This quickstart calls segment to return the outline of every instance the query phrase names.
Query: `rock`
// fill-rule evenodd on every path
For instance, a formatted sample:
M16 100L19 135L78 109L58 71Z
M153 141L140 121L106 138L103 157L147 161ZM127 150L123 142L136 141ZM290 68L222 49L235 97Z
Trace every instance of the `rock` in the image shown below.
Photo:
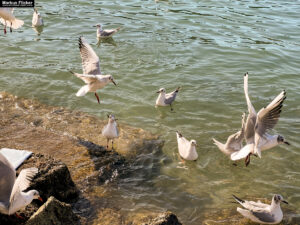
M63 201L72 202L76 200L78 196L78 191L72 180L68 169L66 165L60 161L55 160L49 156L44 155L40 154L34 154L20 166L17 171L17 177L22 169L33 167L37 167L40 171L32 181L30 186L28 190L34 189L39 191L41 197L46 201L50 196L54 196L59 199ZM18 211L19 215L25 219L18 218L12 214L11 216L0 214L0 225L4 224L9 225L24 224L30 216L34 214L39 208L43 204L37 200L33 200L31 204L30 204L23 210Z
M49 156L40 154L33 154L29 159L25 161L22 165L17 171L18 174L22 169L32 167L38 167L39 171L38 175L34 179L29 189L35 189L39 191L40 195L43 199L46 199L53 195L56 198L61 201L67 202L71 202L77 198L79 192L71 178L69 171L66 165L60 161L55 160Z
M155 218L151 220L147 223L143 224L144 225L182 225L182 223L180 223L176 215L171 212L168 211L160 214Z
M26 225L73 225L80 224L79 218L73 213L72 208L70 204L63 203L51 196L44 205L40 207L38 211L34 213L26 223Z

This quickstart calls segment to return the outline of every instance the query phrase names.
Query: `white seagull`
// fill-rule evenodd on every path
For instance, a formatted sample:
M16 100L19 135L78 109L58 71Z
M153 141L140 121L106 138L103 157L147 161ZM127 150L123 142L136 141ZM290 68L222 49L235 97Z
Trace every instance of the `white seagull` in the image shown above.
M275 194L272 199L271 205L266 204L262 203L259 200L258 202L250 201L243 200L233 195L236 201L244 207L244 209L237 207L237 211L245 217L255 222L263 224L276 224L280 223L283 217L283 213L281 209L280 204L282 202L288 204L288 202L284 200L282 196L277 194Z
M0 21L3 25L4 23L4 34L6 34L6 28L7 26L10 27L10 32L12 32L12 28L17 29L21 27L24 23L24 21L18 19L17 20L13 14L14 9L12 8L0 8Z
M32 26L35 27L42 26L44 25L43 20L40 14L40 12L39 14L36 8L34 8L33 16L32 21Z
M115 116L111 114L112 115L108 115L108 124L104 126L104 128L102 130L102 135L107 138L107 150L108 148L109 140L111 140L112 142L112 150L113 148L113 142L114 139L119 137L119 134L116 121Z
M103 30L102 27L101 23L96 25L97 29L97 38L106 38L110 37L120 30L120 27L116 29Z
M38 168L29 168L21 170L19 175L16 179L16 172L14 168L11 163L7 160L5 156L0 153L0 213L10 215L15 213L21 209L25 208L29 204L31 203L33 199L38 199L42 201L41 197L39 196L39 192L35 190L31 190L26 192L24 192L29 186L30 182L34 176L38 173Z
M89 92L94 92L98 102L100 104L99 96L98 96L96 92L97 90L102 88L108 84L110 82L112 82L115 86L116 84L112 76L113 75L101 75L100 65L99 58L96 54L92 48L83 37L79 37L79 45L80 53L82 60L82 64L83 74L73 73L75 72L69 71L73 74L84 81L86 83L76 94L76 96L83 96Z
M249 112L244 129L246 144L240 151L231 154L231 160L239 160L246 157L245 162L247 166L250 162L250 158L251 154L258 155L261 159L261 151L269 149L283 143L289 145L289 142L285 141L284 137L280 135L271 135L267 133L267 131L273 129L277 123L279 119L283 103L286 98L286 94L285 90L280 93L270 104L262 108L257 114L252 104L248 95L248 72L244 76L244 90L248 108L248 112Z
M183 137L177 130L176 132L177 139L178 145L178 150L181 157L186 160L190 160L194 161L197 160L198 156L196 149L196 147L197 145L195 140L188 141L185 137Z
M219 149L222 152L226 155L229 156L233 153L238 151L242 149L243 145L244 133L244 129L245 121L244 123L245 117L245 112L242 116L242 125L241 130L233 134L228 137L226 143L224 144L220 142L213 138L214 143Z
M159 95L157 99L156 100L156 106L166 106L170 105L172 111L173 110L172 105L172 104L175 100L176 96L179 91L180 87L179 86L176 90L170 93L166 93L166 92L165 88L161 88L155 93L159 93Z

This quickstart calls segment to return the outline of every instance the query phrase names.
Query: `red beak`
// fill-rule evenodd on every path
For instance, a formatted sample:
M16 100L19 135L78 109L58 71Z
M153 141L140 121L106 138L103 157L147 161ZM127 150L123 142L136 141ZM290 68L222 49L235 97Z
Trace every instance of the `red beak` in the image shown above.
M39 200L42 202L43 202L43 200L40 196L38 199Z

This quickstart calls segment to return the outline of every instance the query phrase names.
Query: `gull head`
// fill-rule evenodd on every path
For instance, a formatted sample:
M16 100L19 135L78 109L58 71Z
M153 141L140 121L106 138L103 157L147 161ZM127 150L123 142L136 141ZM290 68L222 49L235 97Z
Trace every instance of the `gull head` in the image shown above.
M111 115L107 115L107 116L109 120L109 122L113 122L117 120L113 114L109 114Z
M42 203L43 201L43 200L40 196L39 192L36 190L31 190L31 193L33 197L33 199L37 199L41 201Z
M166 93L166 92L165 88L160 88L159 91L155 92L158 93Z
M286 141L284 137L280 135L278 135L277 140L278 143L280 144L284 143L285 144L290 145L290 143Z
M286 204L288 204L288 202L284 200L282 196L280 194L276 194L274 195L272 200L277 204L280 204L282 202Z
M101 27L101 24L97 24L96 27L101 29L102 25Z
M197 145L197 144L195 140L192 140L190 141L191 145L196 147Z
M40 13L37 13L37 15L40 19L41 16Z
M117 85L114 80L112 76L113 75L108 75L108 78L110 82L112 82L116 87Z

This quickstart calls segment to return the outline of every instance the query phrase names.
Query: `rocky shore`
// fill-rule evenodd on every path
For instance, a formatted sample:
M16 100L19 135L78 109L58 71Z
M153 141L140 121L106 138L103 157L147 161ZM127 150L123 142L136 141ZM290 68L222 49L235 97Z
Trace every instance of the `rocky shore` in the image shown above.
M102 206L100 210L96 210L95 201L93 197L95 190L114 182L127 173L131 158L134 158L137 151L151 151L161 149L163 143L158 137L137 128L133 128L126 125L120 125L120 136L113 151L104 149L106 140L99 135L101 129L106 122L100 120L96 117L81 112L71 111L64 108L48 106L33 100L19 98L3 91L0 95L0 147L31 150L34 154L17 170L17 175L23 168L34 167L39 168L39 172L33 181L29 189L35 189L39 191L44 203L35 200L19 213L24 219L0 214L0 224L50 224L147 224L151 225L168 224L181 224L175 215L170 212L150 212L128 218L120 213L119 210L109 205ZM103 190L105 196L105 186Z

